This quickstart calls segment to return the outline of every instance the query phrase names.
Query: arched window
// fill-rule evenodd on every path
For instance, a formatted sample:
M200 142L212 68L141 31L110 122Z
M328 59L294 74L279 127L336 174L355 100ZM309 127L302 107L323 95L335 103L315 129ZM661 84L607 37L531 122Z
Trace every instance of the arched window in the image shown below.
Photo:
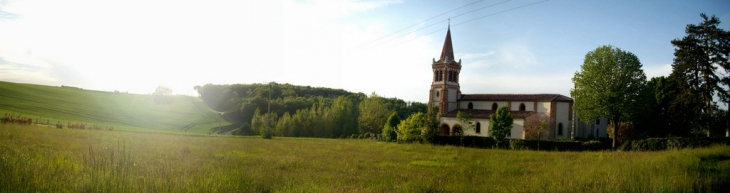
M558 127L557 135L562 136L563 136L563 125L564 124L560 123L559 122Z
M476 124L476 126L475 130L478 135L481 131L481 125L478 121Z
M524 103L521 103L519 107L519 111L525 111L525 107Z
M440 69L438 72L438 81L442 81L443 79L443 73Z
M493 108L491 109L496 111L498 107L497 103L493 103L492 107Z
M438 81L438 71L435 71L434 74L434 79L433 77L435 83L436 82Z
M473 104L474 103L470 102L469 101L467 109L468 108L469 109L473 109Z
M454 72L454 81L457 82L458 82L458 78L459 76L457 72Z
M452 71L448 71L448 81L453 81L453 72Z

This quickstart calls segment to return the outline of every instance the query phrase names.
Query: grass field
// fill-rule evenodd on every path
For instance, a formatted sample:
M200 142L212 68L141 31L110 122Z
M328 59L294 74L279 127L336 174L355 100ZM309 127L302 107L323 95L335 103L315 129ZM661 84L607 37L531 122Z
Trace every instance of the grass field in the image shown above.
M730 146L715 146L710 148L652 152L546 152L476 149L446 146L384 143L366 140L285 138L265 140L259 138L215 137L112 131L97 131L58 129L43 127L0 124L0 192L715 192L728 190L730 178Z
M174 96L174 101L170 104L155 104L152 95L144 95L84 90L74 88L45 86L39 85L12 83L0 81L0 117L6 113L18 115L33 119L44 124L48 122L55 124L59 122L63 125L70 123L82 123L114 126L115 129L150 132L171 132L208 133L211 128L230 123L221 120L217 114L209 109L195 97L187 96Z

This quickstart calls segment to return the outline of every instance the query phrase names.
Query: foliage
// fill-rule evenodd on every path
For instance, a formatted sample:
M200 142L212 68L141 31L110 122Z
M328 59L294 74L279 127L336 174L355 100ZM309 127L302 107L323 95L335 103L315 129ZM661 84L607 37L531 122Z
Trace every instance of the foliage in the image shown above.
M704 137L700 138L689 138L672 137L668 138L649 138L645 139L629 140L621 145L618 150L627 151L653 151L670 150L674 150L688 148L697 148L708 147L714 145L730 145L730 138L708 138Z
M673 136L687 136L690 132L685 128L689 127L682 117L689 112L681 111L673 111L670 107L671 103L675 98L677 94L676 83L663 76L658 77L653 77L648 81L640 100L643 105L643 109L635 111L637 119L635 122L636 134L645 137L661 137L670 135Z
M524 128L525 136L526 134L527 139L536 139L538 142L538 151L540 148L539 144L540 140L549 139L551 132L554 127L554 121L550 119L545 113L539 113L526 118L526 124Z
M360 115L358 118L358 126L361 133L369 132L374 133L380 133L380 130L387 120L388 116L393 112L388 109L383 98L379 96L375 93L373 93L359 104Z
M623 121L633 121L632 113L639 107L639 100L642 90L646 84L646 77L642 69L642 65L637 57L631 53L609 45L605 45L599 47L594 50L587 53L583 64L580 71L576 72L572 80L576 87L571 90L571 95L575 101L574 108L577 112L579 118L583 120L594 120L608 117L611 123L619 123ZM614 139L613 148L617 145Z
M527 139L546 140L550 138L552 131L554 127L554 121L550 120L546 114L542 113L539 113L526 118L526 124L524 128Z
M539 141L535 140L513 139L506 140L509 143L502 143L498 144L496 140L490 137L470 136L466 136L463 140L457 136L436 136L434 143L440 145L467 146L465 147L487 148L508 149L517 150L527 150L550 151L591 151L606 150L611 148L610 141L603 142L598 140L584 141L560 140L547 140Z
M460 130L456 130L455 133L462 140L467 132L475 130L474 116L470 113L463 113L462 111L458 111L456 116L462 126Z
M397 132L396 132L398 124L400 124L400 118L396 112L393 112L388 118L387 122L384 126L382 133L382 135L385 141L391 142L396 140L397 138Z
M502 106L497 109L496 113L490 116L490 135L493 139L499 143L504 140L506 136L511 130L513 126L513 118L510 113L508 107Z
M730 155L730 146L657 152L548 152L501 150L415 144L378 143L366 140L282 138L267 141L251 137L207 137L129 132L95 132L14 125L0 125L0 191L25 192L325 192L336 190L351 192L480 192L487 190L494 192L722 192L730 187L727 160Z
M421 137L421 133L424 129L426 125L425 124L425 115L422 113L415 113L410 116L404 120L400 122L400 123L397 127L397 140L400 142L415 142L420 141Z
M434 144L435 140L436 135L437 137L438 131L438 127L440 123L440 119L439 121L437 114L439 108L435 106L431 106L427 111L426 117L424 123L426 128L425 129L422 133L421 137L423 141L429 143Z
M267 114L265 113L260 113L260 109L256 109L253 119L251 122L251 124L254 134L262 135L261 136L266 139L270 139L272 134L277 134L277 130L278 122L277 124L278 116L274 113ZM269 136L266 135L266 131L268 128L269 132Z
M618 143L622 143L626 140L638 138L639 134L633 124L631 123L624 122L619 124L619 128L616 132L612 132L616 125L612 124L607 125L607 131L609 138L613 139L615 138ZM618 135L616 136L618 137L614 137L614 134Z
M154 102L158 104L169 104L173 102L174 98L174 97L170 96L172 95L172 91L170 88L162 86L158 86L153 94L154 96Z
M713 114L718 108L714 100L716 96L725 101L730 101L729 92L720 85L730 85L730 76L720 77L721 72L718 68L724 69L725 74L730 73L730 33L718 27L720 21L716 16L709 17L703 13L701 17L705 20L698 25L692 24L687 25L686 30L687 35L681 39L677 39L670 41L675 47L673 69L669 79L676 82L678 91L676 97L672 103L673 112L685 112L681 118L694 130L698 130L711 137L710 121L712 122Z

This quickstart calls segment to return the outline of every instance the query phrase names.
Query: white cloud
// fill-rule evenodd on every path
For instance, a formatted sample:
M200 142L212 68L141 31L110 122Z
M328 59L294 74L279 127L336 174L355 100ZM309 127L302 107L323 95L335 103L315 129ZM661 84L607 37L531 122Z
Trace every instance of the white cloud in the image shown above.
M654 65L650 66L646 65L643 66L643 69L646 75L647 79L651 79L653 77L665 76L666 77L670 75L672 71L672 67L671 64L662 64L658 65Z
M522 42L512 42L501 45L496 52L498 59L500 65L509 66L515 68L521 69L525 69L533 65L537 64L538 60L531 50L528 45Z

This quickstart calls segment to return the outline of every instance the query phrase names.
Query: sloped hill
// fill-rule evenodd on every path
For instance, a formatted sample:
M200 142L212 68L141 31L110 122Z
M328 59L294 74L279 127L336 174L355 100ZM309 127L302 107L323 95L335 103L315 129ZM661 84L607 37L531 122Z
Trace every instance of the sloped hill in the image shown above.
M6 113L13 114L20 114L24 117L31 118L40 122L45 123L47 119L52 123L61 122L64 126L67 122L107 125L113 126L117 129L139 131L176 132L208 133L211 128L230 124L221 120L215 112L207 108L199 99L189 96L174 96L169 104L158 104L154 102L154 96L150 95L131 94L85 90L71 87L58 87L38 85L4 82L0 81L0 117Z

